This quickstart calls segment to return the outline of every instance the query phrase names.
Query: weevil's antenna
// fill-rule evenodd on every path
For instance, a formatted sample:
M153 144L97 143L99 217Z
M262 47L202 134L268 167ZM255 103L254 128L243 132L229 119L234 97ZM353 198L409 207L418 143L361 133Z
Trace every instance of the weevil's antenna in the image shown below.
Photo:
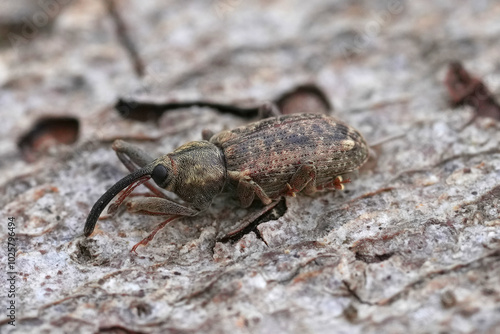
M154 165L150 164L142 168L137 170L126 176L117 182L102 195L94 205L91 210L87 218L84 228L84 235L88 237L91 235L94 230L95 226L100 215L104 209L115 196L121 191L130 185L138 181L145 176L150 176L152 172Z

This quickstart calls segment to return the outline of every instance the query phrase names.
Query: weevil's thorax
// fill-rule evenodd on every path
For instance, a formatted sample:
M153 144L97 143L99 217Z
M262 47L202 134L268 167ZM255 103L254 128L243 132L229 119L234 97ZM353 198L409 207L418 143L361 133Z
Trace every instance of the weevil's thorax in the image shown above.
M227 174L224 157L221 150L213 144L207 141L196 141L187 143L168 155L171 161L173 179L167 190L174 192L181 198L195 207L199 209L204 209L209 206L215 196L222 192L226 182Z

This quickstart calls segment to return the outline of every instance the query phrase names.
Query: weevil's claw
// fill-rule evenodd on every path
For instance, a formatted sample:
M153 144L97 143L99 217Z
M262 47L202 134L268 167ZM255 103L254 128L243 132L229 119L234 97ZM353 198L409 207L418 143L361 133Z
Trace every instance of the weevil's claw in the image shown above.
M288 182L286 185L287 186L286 195L287 196L296 197L296 194L297 190L292 187Z
M345 180L343 180L342 176L337 176L333 182L333 187L337 190L344 190L344 184L349 183L351 182L350 178L348 178Z

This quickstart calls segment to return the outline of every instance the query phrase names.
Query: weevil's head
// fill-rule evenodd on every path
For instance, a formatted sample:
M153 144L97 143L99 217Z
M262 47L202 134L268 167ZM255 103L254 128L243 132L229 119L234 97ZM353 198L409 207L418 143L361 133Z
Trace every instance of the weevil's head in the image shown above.
M87 218L84 229L84 235L89 236L93 231L100 214L116 195L125 189L117 201L111 205L116 209L121 202L139 185L153 178L154 183L159 187L176 194L190 206L200 210L209 206L213 198L223 190L226 180L226 171L224 157L221 150L212 143L205 141L186 143L173 152L156 159L150 163L122 178L104 193L93 206Z
M194 141L181 146L173 152L154 160L151 164L151 177L158 187L174 193L191 206L201 210L205 208L211 203L213 198L223 190L226 180L226 170L224 158L220 149L213 144L207 141Z

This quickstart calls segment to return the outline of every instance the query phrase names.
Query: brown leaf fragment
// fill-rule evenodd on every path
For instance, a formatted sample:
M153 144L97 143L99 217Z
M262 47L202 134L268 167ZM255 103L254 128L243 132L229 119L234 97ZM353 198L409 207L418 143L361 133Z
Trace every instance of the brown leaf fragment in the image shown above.
M467 105L472 106L475 110L476 116L481 117L487 117L500 120L500 106L486 86L481 80L471 75L463 66L460 62L451 62L445 80L445 84L448 90L452 106Z

